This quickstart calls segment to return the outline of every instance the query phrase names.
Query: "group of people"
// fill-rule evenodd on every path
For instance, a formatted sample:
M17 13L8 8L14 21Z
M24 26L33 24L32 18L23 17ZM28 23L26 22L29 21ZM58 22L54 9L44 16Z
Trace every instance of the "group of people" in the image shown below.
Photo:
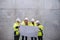
M44 29L43 25L40 24L39 20L34 20L36 19L32 18L31 21L27 18L26 18L22 21L18 18L17 17L16 21L13 26L14 32L14 40L19 40L20 36L20 34L19 29L20 25L27 26L37 26L39 28L38 35L38 40L43 40L43 29ZM25 37L25 40L27 40L28 37L23 35L22 38L22 40L24 40ZM31 37L31 40L37 40L37 38L35 37Z

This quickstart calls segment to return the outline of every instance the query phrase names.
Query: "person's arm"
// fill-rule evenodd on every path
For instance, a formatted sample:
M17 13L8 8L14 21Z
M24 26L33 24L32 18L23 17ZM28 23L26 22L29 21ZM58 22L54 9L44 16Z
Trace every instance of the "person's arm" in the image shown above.
M44 28L43 25L39 25L41 26L39 28L43 31Z
M15 23L13 26L14 31L18 31L19 30L15 28L18 28L18 25L17 27Z

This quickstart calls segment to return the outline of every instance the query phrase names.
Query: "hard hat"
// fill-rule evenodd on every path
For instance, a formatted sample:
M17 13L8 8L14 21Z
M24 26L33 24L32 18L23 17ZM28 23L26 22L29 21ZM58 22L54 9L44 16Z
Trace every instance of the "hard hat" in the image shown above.
M23 20L29 20L27 17Z
M32 17L31 22L34 22L36 20L33 18Z
M22 21L18 18L15 20L20 22Z
M40 23L39 19L38 21L37 19L36 23Z

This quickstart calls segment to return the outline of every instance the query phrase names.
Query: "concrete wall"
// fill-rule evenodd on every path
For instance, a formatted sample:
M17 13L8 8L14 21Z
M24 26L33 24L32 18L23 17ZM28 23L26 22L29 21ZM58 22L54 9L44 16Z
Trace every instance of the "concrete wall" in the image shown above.
M13 26L12 28L14 21L15 23L15 19L18 17L22 20L26 17L28 17L30 20L32 18L39 19L42 25L44 25L44 29L45 27L44 32L44 40L60 40L60 35L59 37L60 33L60 30L59 32L60 28L60 17L59 19L60 15L60 0L0 0L0 40L13 40Z

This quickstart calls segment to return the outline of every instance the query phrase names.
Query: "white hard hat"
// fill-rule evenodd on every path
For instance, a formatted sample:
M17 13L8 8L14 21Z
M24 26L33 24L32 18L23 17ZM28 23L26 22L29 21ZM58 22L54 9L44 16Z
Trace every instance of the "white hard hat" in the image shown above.
M32 17L31 22L34 22L36 20L33 18Z
M27 17L23 20L29 20Z
M15 20L20 22L22 21L18 18Z
M37 19L36 23L40 23L39 19L38 21Z

